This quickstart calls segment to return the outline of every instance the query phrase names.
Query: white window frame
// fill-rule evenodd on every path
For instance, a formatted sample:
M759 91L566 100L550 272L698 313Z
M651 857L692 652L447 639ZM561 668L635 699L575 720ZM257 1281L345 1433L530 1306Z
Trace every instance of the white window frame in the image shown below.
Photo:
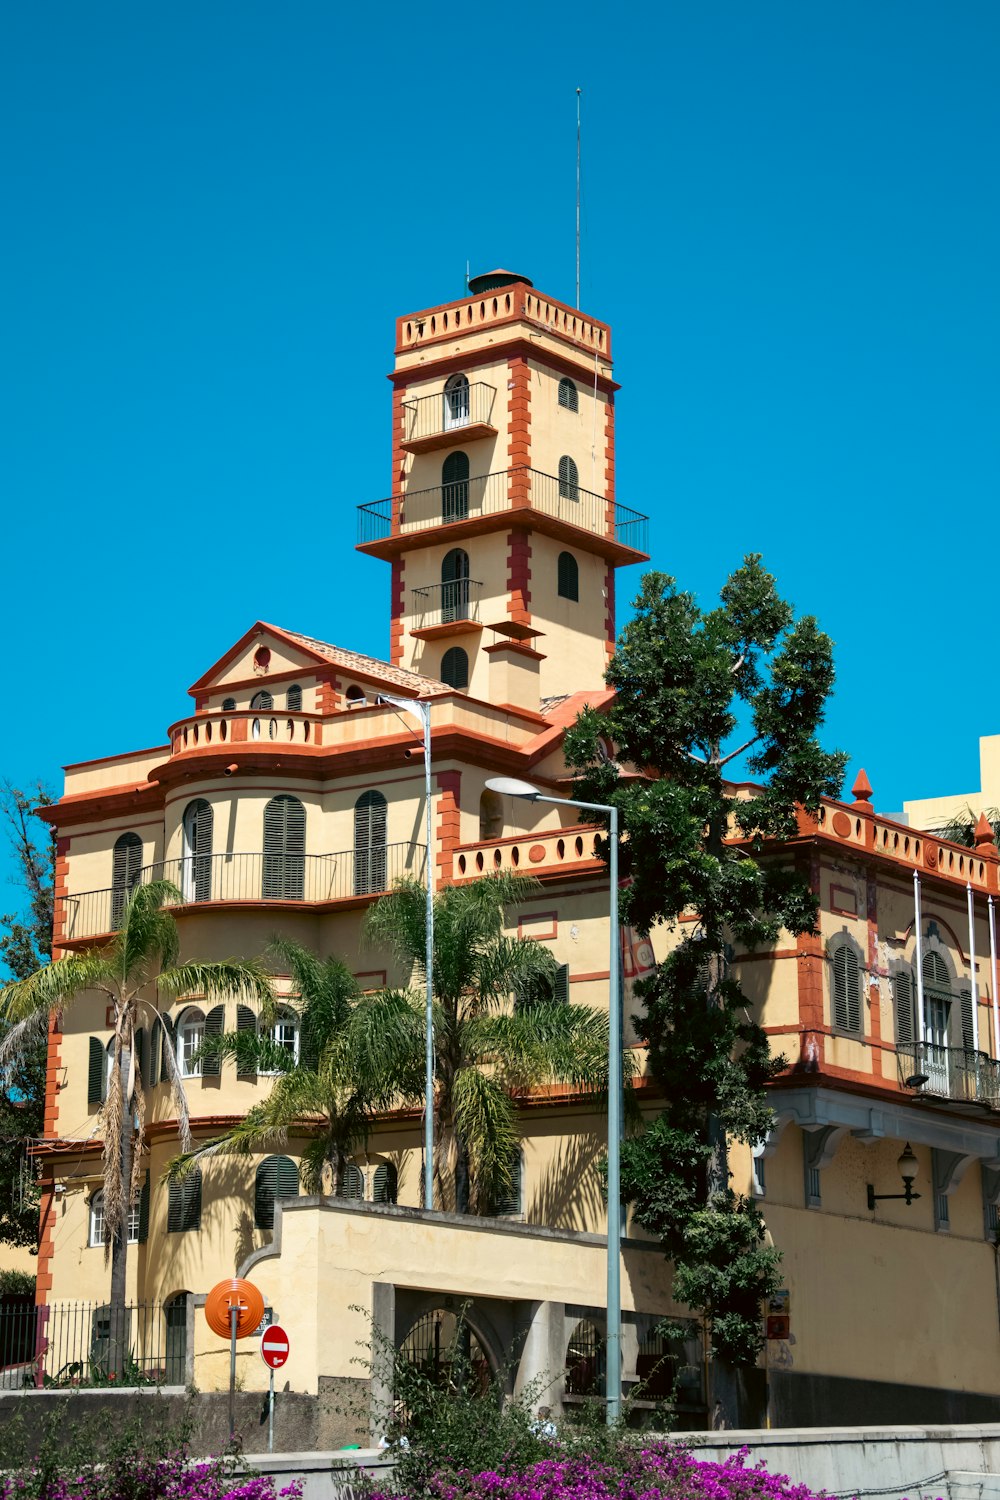
M89 1229L88 1244L90 1248L104 1247L104 1189L99 1189L90 1200L89 1209ZM128 1244L137 1244L139 1240L139 1204L137 1203L130 1208L128 1226Z
M180 1018L177 1029L176 1057L179 1075L184 1079L195 1079L203 1076L202 1063L193 1066L190 1061L192 1056L202 1045L205 1039L205 1014L199 1007L193 1006L184 1011ZM197 1040L191 1045L193 1034L197 1034Z
M275 1046L284 1046L292 1055L293 1061L297 1066L300 1055L300 1019L298 1015L291 1007L283 1006L279 1010L274 1024L271 1028L271 1040ZM278 1033L287 1028L291 1031L292 1046L288 1048L286 1040Z

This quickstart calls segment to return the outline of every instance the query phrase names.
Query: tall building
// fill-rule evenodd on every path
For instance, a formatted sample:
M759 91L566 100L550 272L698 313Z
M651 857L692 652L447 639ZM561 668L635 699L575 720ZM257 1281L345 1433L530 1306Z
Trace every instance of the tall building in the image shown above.
M608 883L591 828L563 807L500 800L485 785L496 774L522 777L559 796L570 790L562 739L583 706L610 701L602 676L615 636L615 572L646 559L646 519L616 501L611 329L535 289L525 277L499 272L472 281L467 297L397 319L393 380L391 496L360 507L360 551L391 566L389 661L258 621L199 677L165 744L67 768L65 793L50 815L58 834L56 950L77 951L113 934L130 886L161 875L178 885L182 954L207 959L259 954L275 931L348 960L366 988L411 981L391 954L361 941L365 911L401 875L460 883L497 869L532 872L538 887L510 913L510 930L550 946L560 967L560 992L595 1008L608 1005ZM790 1325L777 1321L758 1377L775 1423L974 1419L995 1415L1000 1378L995 1250L1000 1196L1000 1070L988 916L1000 862L987 830L970 852L878 816L863 778L846 803L828 802L775 857L796 860L820 897L820 932L732 959L786 1069L774 1085L775 1126L766 1140L731 1152L735 1187L757 1198L784 1258ZM385 1335L421 1357L441 1344L458 1305L468 1304L478 1357L499 1368L514 1350L514 1385L544 1373L555 1408L601 1390L607 1224L599 1170L606 1120L592 1098L568 1088L540 1088L519 1102L523 1140L512 1197L487 1218L422 1211L420 1112L404 1109L381 1118L352 1164L349 1200L316 1200L300 1194L296 1166L308 1132L254 1158L209 1159L182 1189L162 1182L178 1136L161 1048L175 1048L198 1141L212 1138L267 1093L269 1080L197 1060L205 1032L259 1024L248 1007L216 1007L195 994L159 1007L136 1043L146 1100L147 1183L136 1210L129 1273L137 1356L204 1390L226 1384L229 1356L198 1310L211 1286L237 1270L258 1284L291 1336L290 1386L337 1400L364 1387L353 1358L370 1316ZM111 1029L105 999L94 994L73 1007L50 1039L39 1288L55 1330L63 1303L86 1304L98 1340L108 1284L101 1242L99 1115ZM682 1319L660 1250L630 1224L623 1255L624 1382L672 1392L687 1427L707 1422L701 1333L667 1345L654 1330L665 1314ZM381 695L430 705L434 842L425 848L420 722ZM277 976L285 1004L273 1036L295 1051L298 1020L290 979ZM626 976L650 967L651 949L626 933ZM242 1380L260 1385L264 1368L244 1349ZM642 1108L656 1110L655 1090L642 1082ZM917 1186L904 1197L899 1158Z

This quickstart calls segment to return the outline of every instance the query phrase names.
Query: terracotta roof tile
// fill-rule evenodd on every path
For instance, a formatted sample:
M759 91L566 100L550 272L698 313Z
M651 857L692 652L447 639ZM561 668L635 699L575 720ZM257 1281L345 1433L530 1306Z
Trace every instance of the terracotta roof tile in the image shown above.
M274 627L286 638L296 642L312 652L325 657L335 664L347 670L353 670L408 690L416 696L433 696L449 693L454 690L443 682L393 665L384 661L333 645L282 627Z

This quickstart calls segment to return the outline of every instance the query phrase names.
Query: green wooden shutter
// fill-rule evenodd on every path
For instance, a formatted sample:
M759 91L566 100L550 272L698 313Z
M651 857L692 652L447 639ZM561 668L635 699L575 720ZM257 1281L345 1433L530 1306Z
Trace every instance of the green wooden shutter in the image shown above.
M387 884L387 800L381 793L373 790L362 794L355 805L354 834L354 889L357 896L385 891Z
M364 1196L364 1178L360 1169L355 1162L348 1162L344 1170L344 1189L343 1196L348 1199L363 1200Z
M270 711L273 707L273 698L270 692L263 690L252 696L250 707L252 711Z
M200 1229L201 1219L202 1176L200 1168L194 1168L182 1181L169 1184L168 1217L167 1232L182 1232Z
M157 1028L158 1036L158 1050L157 1054L159 1079L163 1082L169 1082L171 1076L168 1064L164 1061L163 1052L170 1051L176 1059L176 1029L173 1022L169 1016L164 1014L160 1016Z
M841 1031L860 1032L860 991L858 957L853 947L844 944L838 948L834 957L834 1024Z
M975 1047L975 1040L973 1003L971 990L963 988L960 992L961 1020L962 1032L962 1044L966 1051L973 1051Z
M99 1108L105 1097L106 1062L107 1056L105 1046L99 1038L91 1037L89 1041L88 1076L88 1106Z
M305 808L297 798L284 794L274 798L267 804L264 814L264 848L263 895L265 899L302 900L304 892L305 854Z
M579 492L578 487L579 481L578 468L573 458L568 455L563 455L559 460L558 470L559 484L559 498L579 501Z
M139 1198L138 1233L138 1243L145 1243L148 1237L150 1193L150 1173L147 1168Z
M914 986L911 972L897 972L893 979L896 1020L896 1037L897 1047L904 1048L913 1047L915 1040Z
M270 1156L258 1164L255 1175L254 1204L254 1220L256 1228L268 1230L273 1228L275 1188L275 1166L276 1158Z
M143 847L141 839L132 831L121 835L115 843L113 849L112 889L111 898L111 926L114 930L120 925L126 900L141 875Z
M286 706L288 711L293 712L301 711L302 707L302 687L298 684L293 684L288 688L287 693Z
M578 602L579 598L579 571L577 562L574 556L568 552L563 552L559 554L557 565L557 587L558 595L571 601Z
M514 1153L511 1159L511 1185L509 1191L498 1194L490 1204L486 1211L486 1217L499 1217L519 1215L522 1211L521 1202L522 1176L522 1155L519 1148Z
M255 1033L257 1024L255 1012L249 1007L240 1003L237 1007L237 1034ZM256 1078L256 1069L252 1066L238 1066L237 1077L239 1081Z
M223 1005L219 1005L209 1010L206 1016L204 1036L206 1041L211 1037L218 1037L224 1033L225 1009ZM217 1055L205 1055L202 1061L202 1077L219 1077L221 1073L221 1058Z
M296 1198L299 1194L299 1172L294 1162L286 1156L280 1156L276 1158L277 1164L276 1169L275 1198L280 1199Z
M931 987L946 993L950 995L951 989L950 976L947 966L941 956L933 951L929 951L924 957L922 966L924 983L925 987Z
M573 381L565 377L560 380L558 390L558 403L560 407L576 412L578 411L578 391Z
M468 687L469 679L469 660L467 652L462 647L451 647L444 653L441 669L441 680L454 689L461 690Z
M466 453L458 451L448 455L444 461L442 469L442 514L444 522L451 522L467 518L469 511L469 487L470 463Z
M555 1003L564 1004L569 1003L569 978L570 972L568 963L559 966L554 977L553 992L553 999Z
M170 1182L168 1186L168 1199L167 1232L172 1233L180 1232L183 1226L182 1222L183 1214L183 1191L184 1183L176 1182Z
M212 891L212 859L214 814L211 806L205 799L197 799L190 803L184 813L185 859L183 884L185 900L199 902L211 900Z
M398 1171L393 1163L382 1163L376 1168L373 1179L373 1202L396 1204L398 1197Z
M134 1033L134 1043L137 1073L143 1084L148 1084L148 1045L146 1029L142 1027L137 1027Z

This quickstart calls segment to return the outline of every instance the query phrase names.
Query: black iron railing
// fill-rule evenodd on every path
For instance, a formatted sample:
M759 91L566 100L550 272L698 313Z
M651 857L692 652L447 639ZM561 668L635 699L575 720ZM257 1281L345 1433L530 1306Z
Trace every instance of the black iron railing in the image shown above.
M424 879L426 863L426 846L413 843L393 843L323 855L281 855L261 853L228 853L192 856L143 867L133 885L165 880L180 889L183 905L211 902L245 903L267 901L319 903L381 894L400 878ZM56 905L56 933L68 941L118 930L130 888L123 885L61 897Z
M132 1303L116 1313L108 1303L67 1302L38 1307L30 1303L0 1306L0 1390L89 1386L122 1387L145 1385L184 1385L187 1380L187 1299L181 1296L168 1303Z
M906 1087L921 1094L962 1102L976 1103L1000 1110L1000 1064L983 1052L971 1049L948 1047L925 1041L897 1048L897 1063L900 1082Z
M460 435L464 429L475 426L493 427L493 413L497 389L483 382L475 382L403 403L404 419L404 442L415 443L452 432Z
M439 584L413 589L412 593L415 628L424 629L434 626L465 621L478 621L480 595L482 582L466 578L460 578Z
M618 543L645 552L648 544L648 517L565 480L523 466L414 491L359 507L359 544L383 540L394 533L394 510L398 518L398 532L403 535L442 525L508 512L514 508L513 489L523 485L528 509L553 518L593 535L612 536Z

